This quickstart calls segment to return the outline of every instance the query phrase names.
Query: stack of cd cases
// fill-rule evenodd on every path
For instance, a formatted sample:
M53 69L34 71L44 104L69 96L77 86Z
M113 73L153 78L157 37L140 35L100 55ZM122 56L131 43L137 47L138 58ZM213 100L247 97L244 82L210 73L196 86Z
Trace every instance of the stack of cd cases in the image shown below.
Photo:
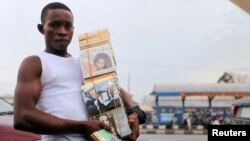
M129 125L125 107L124 106L119 88L119 84L116 73L116 63L114 53L112 46L108 29L101 29L96 31L84 33L78 36L80 49L80 58L83 75L84 83L81 88L82 90L82 96L84 100L85 106L89 116L89 120L99 120L110 126L114 135L120 138L125 138L131 134L131 130Z

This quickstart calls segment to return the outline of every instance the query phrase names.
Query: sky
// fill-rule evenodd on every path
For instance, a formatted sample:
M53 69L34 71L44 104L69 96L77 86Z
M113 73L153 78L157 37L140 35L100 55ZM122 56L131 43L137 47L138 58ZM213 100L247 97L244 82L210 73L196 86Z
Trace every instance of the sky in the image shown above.
M79 55L78 35L83 33L97 30L103 28L108 28L117 63L117 74L120 85L131 93L135 101L141 104L145 96L152 92L154 84L183 84L190 83L194 84L207 83L216 83L219 78L225 72L230 72L246 74L250 72L250 16L234 4L228 0L121 0L57 0L69 6L73 12L75 31L72 41L69 47L69 52L75 56ZM9 95L13 97L18 69L20 64L25 57L38 54L44 50L44 38L38 31L36 26L40 21L40 13L43 7L48 3L54 1L48 0L27 0L23 1L13 0L0 0L0 25L1 29L0 40L0 95Z

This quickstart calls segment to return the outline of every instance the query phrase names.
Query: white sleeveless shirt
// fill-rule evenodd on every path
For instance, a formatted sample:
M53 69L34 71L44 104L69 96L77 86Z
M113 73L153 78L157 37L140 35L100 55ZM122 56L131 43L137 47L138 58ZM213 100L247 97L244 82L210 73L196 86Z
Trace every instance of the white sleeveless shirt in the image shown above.
M78 60L72 57L68 57L66 58L54 55L46 52L42 52L42 53L38 55L41 61L42 69L41 79L42 91L40 98L37 104L37 108L45 112L64 119L79 120L79 121L88 120L88 119L84 105L83 99L81 95L81 86L83 81L80 63L79 58ZM87 141L83 137L83 135L77 134L64 134L60 135L42 135L42 141Z

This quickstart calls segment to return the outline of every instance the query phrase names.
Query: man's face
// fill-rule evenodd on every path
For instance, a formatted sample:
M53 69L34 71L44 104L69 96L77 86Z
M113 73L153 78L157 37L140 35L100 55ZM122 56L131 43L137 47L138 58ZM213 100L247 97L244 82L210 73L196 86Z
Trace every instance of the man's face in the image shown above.
M52 53L58 53L67 51L67 47L71 41L73 34L74 30L73 23L73 17L71 12L63 9L51 9L47 11L47 16L46 14L45 19L43 25L43 30L46 43L46 50Z

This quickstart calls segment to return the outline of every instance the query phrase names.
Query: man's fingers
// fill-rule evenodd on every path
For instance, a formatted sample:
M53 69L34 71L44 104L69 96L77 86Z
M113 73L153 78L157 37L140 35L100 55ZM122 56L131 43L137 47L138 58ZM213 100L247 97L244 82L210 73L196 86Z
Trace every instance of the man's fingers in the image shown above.
M101 123L101 128L102 128L112 133L111 128L111 127L107 125L102 122Z
M130 118L129 120L129 124L132 125L135 121L135 119L134 118Z
M134 141L138 138L139 134L139 123L138 116L136 114L133 114L129 115L129 123L131 127L132 131L132 133L130 139L133 141Z
M136 123L132 124L134 125L134 131L132 135L133 140L136 140L138 138L139 134L139 128L137 127L139 127Z

